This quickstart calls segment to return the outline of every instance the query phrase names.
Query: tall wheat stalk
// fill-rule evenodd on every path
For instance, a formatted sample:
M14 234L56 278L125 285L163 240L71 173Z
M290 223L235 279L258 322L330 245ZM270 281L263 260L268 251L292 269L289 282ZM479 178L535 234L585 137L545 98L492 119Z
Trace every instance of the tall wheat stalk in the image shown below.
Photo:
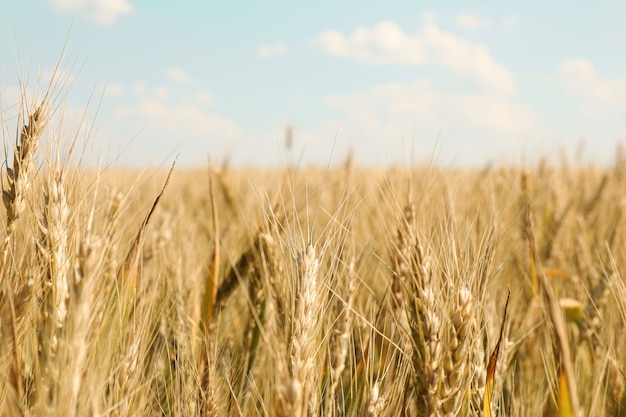
M22 128L14 150L12 168L7 162L6 177L9 187L3 190L3 201L6 211L6 230L2 248L2 256L0 266L0 286L4 282L11 243L14 235L17 221L27 202L28 194L33 182L33 167L35 163L35 155L40 143L40 138L45 126L47 105L45 99L28 117L28 122Z

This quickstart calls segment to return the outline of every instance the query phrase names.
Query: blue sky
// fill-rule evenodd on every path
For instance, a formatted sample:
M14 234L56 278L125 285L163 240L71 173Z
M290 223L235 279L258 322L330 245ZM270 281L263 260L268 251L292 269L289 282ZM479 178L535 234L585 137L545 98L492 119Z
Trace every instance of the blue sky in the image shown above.
M541 155L557 158L561 149L573 155L582 141L584 161L611 163L616 145L626 139L626 55L622 52L626 35L626 2L520 2L516 4L488 1L473 6L462 2L413 2L318 1L300 5L295 2L191 1L168 2L140 0L0 0L0 68L4 121L14 120L18 60L24 72L31 66L48 74L67 42L63 69L75 77L67 103L65 129L68 137L92 95L89 117L94 123L92 158L125 166L167 165L176 153L182 165L193 166L228 157L232 163L268 166L296 161L306 164L341 163L351 148L359 162L370 166L427 161L432 157L441 166L480 166L489 162L531 162ZM294 126L294 147L289 151L284 148L284 126Z

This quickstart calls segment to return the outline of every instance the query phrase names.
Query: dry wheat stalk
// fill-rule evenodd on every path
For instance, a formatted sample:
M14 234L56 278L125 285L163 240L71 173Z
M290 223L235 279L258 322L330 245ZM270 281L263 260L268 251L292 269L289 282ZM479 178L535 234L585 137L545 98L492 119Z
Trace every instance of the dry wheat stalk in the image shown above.
M139 266L146 228L152 217L154 212L170 181L171 175L174 169L176 163L176 159L172 164L161 190L153 202L151 207L148 213L144 219L135 237L122 265L119 269L117 273L118 278L123 288L123 292L126 296L128 302L132 303L136 295L136 288Z
M382 397L379 392L379 385L376 381L369 391L368 395L368 399L361 413L362 417L377 417L382 410L384 409L386 400L383 395Z
M330 387L329 388L325 415L332 416L335 412L336 392L341 381L341 377L346 365L352 329L352 315L351 310L353 307L356 283L354 267L354 262L351 262L348 269L348 273L344 276L339 278L338 287L336 291L337 297L334 316L336 321L332 329L332 333L329 342Z
M487 375L486 362L486 355L485 348L482 337L475 337L475 338L471 346L471 350L469 363L473 369L470 369L471 374L469 374L471 399L470 405L472 413L475 414L480 413L483 409L483 405L485 390L485 384Z
M412 345L412 357L418 416L430 416L435 411L438 395L437 390L440 383L441 345L441 313L440 306L437 300L438 284L435 280L430 267L430 260L415 237L411 240L415 242L411 256L411 272L408 290L405 294L406 300L408 321Z
M45 205L39 226L42 235L38 244L41 263L47 269L44 283L44 302L42 318L38 335L40 350L40 358L39 393L37 397L39 404L40 412L49 414L58 400L56 393L60 369L59 361L56 357L57 353L59 329L64 327L67 315L67 303L69 296L68 280L70 272L70 262L68 247L69 209L65 195L62 172L58 166L51 169L47 183L48 189L44 196Z
M117 258L118 246L119 246L117 237L121 227L121 222L124 204L128 202L124 194L115 190L111 190L107 195L106 204L108 204L104 230L98 240L102 243L106 243L106 247L104 253L104 258L102 261L106 265L106 269L113 275L118 271L121 260ZM95 243L95 237L91 236L94 241L90 243Z
M594 193L586 203L583 208L582 213L583 217L588 218L590 214L594 211L600 201L604 191L605 190L610 178L608 174L604 174Z
M319 279L319 260L313 247L310 243L299 255L297 261L298 272L296 285L295 302L292 326L291 343L289 351L289 357L291 368L291 373L295 384L300 386L302 391L301 404L296 405L295 416L306 416L308 412L316 409L316 364L316 345L317 339L316 335L320 318L323 285Z
M606 366L607 368L605 372L605 384L606 382L608 392L605 406L607 412L607 416L622 416L626 411L624 408L626 405L626 377L620 367L620 365L614 357L610 354Z
M3 244L2 255L0 266L0 284L3 283L7 267L7 260L13 235L15 231L16 222L24 208L28 192L32 184L32 169L37 149L40 143L40 138L45 126L46 118L46 104L44 100L29 116L27 124L22 127L20 136L14 150L12 168L6 167L6 177L8 184L8 189L3 189L2 196L7 215L6 232Z
M50 177L47 182L48 190L44 198L46 206L39 226L42 233L42 238L39 244L40 249L48 266L48 280L47 285L50 289L50 313L55 327L62 328L67 314L67 300L69 296L69 286L68 279L70 272L71 262L68 251L69 209L65 192L63 174L59 167L53 167L50 173Z
M404 210L404 214L398 227L396 233L396 242L392 250L391 256L392 262L391 293L392 294L391 305L393 314L398 326L402 327L406 327L406 316L403 307L403 292L410 280L413 265L410 264L413 258L412 253L415 247L416 243L412 228L415 221L415 208L414 204L408 203Z
M88 359L88 337L94 315L93 307L98 281L93 274L95 261L94 256L95 248L91 241L91 227L88 225L85 237L81 243L75 260L74 275L72 282L72 315L71 326L67 331L66 358L67 362L59 384L59 397L65 400L59 402L59 415L74 416L83 415L89 405L81 402L81 394L84 390L86 374L85 365Z
M245 369L241 375L242 381L240 384L239 399L242 409L245 409L245 404L248 398L249 393L248 388L249 380L256 357L257 351L261 337L261 333L265 326L266 321L265 314L267 307L267 296L269 293L267 285L273 278L272 277L275 273L276 262L275 258L274 241L270 235L266 233L260 233L257 237L256 247L259 251L253 270L248 279L248 301L251 314L244 332L243 345L244 356L243 361Z
M548 283L543 272L541 270L537 275L550 320L552 333L555 340L555 354L559 363L559 368L563 370L569 393L569 402L573 415L577 416L579 412L579 405L576 380L575 378L574 365L568 339L567 331L560 308L556 300L551 287Z
M254 272L256 255L258 252L258 248L256 245L259 239L255 239L248 248L241 256L235 265L231 267L229 271L216 289L214 305L212 316L208 319L214 320L216 316L224 306L227 300L239 285L240 281L245 280ZM262 232L258 231L257 237Z
M10 316L8 321L12 340L12 365L9 370L9 381L15 393L15 404L20 404L23 398L21 353L19 336L16 328L19 318L16 314L16 309L13 291L14 283L5 282L8 265L9 254L14 237L16 222L25 207L27 196L33 182L33 167L36 153L45 124L45 100L28 116L28 123L22 127L21 132L16 144L14 151L12 168L9 168L7 161L6 176L8 184L8 189L3 189L2 196L7 215L6 229L0 262L0 317ZM27 282L25 288L31 288L35 287ZM5 405L8 410L12 406L9 401ZM24 285L23 281L17 285Z
M473 368L469 374L471 399L470 404L473 413L478 413L482 410L487 372L487 358L491 355L487 350L488 340L485 328L486 317L485 308L488 281L490 276L495 250L495 244L496 220L493 218L482 239L480 248L474 256L475 270L468 284L472 291L472 301L474 305L470 323L471 327L470 355L469 362ZM505 348L506 342L501 344L498 363L507 363L508 357L504 354L510 350Z
M539 256L534 234L531 216L531 205L530 201L528 173L524 171L521 174L521 190L520 203L522 215L523 229L522 231L526 239L526 242L528 246L529 268L529 275L532 293L534 295L538 291L539 287L537 276L537 271Z
M602 322L602 316L600 311L607 301L609 293L609 277L607 273L603 271L598 282L591 292L590 297L585 307L583 319L579 323L579 328L581 337L579 342L587 341L594 351L595 354L601 350L602 344L599 339L599 332Z
M40 137L43 131L45 124L45 103L42 103L33 113L29 115L28 122L22 129L19 139L14 151L14 156L12 169L7 166L7 179L9 186L9 190L3 190L3 200L7 213L7 235L10 235L14 227L14 223L19 217L24 208L26 195L32 183L31 172L30 172L35 159L35 154L40 143Z
M70 273L71 259L69 255L68 248L69 210L62 175L60 171L52 181L51 187L48 198L49 202L49 216L47 220L49 245L52 263L51 268L51 272L53 284L54 294L53 298L55 319L57 327L62 327L65 321L67 310L66 304L69 294L68 278Z
M447 349L443 362L443 378L439 387L438 395L440 403L440 408L437 415L448 416L454 416L458 414L469 387L471 372L469 360L471 353L472 342L471 335L475 330L473 324L474 303L471 292L466 286L462 285L458 291L455 309L452 313L450 326L448 327L449 335Z
M220 276L220 255L221 251L219 221L219 212L217 206L213 185L213 178L209 175L209 192L211 207L213 234L213 242L214 244L204 288L198 292L199 296L195 301L199 306L200 316L199 320L200 340L201 340L198 364L199 383L197 387L201 413L211 414L212 406L214 399L214 392L211 388L211 380L213 379L215 363L214 351L212 347L213 340L210 336L214 315L217 310L216 301Z
M209 333L215 313L218 309L217 304L218 287L220 276L220 257L221 249L220 240L219 213L215 196L212 175L209 178L209 192L211 203L212 224L213 234L213 242L214 244L209 266L207 278L200 302L201 308L200 326L203 337L203 343L206 343L206 338ZM201 359L204 354L204 349L201 350Z
M221 170L216 170L216 176L218 180L219 185L223 193L224 200L228 208L228 212L232 214L235 219L237 219L241 212L240 204L234 195L233 191L225 175L227 171L219 169Z
M274 395L274 406L275 412L278 417L299 417L303 416L302 404L303 400L302 393L302 387L299 381L296 378L290 377L285 380L280 382L277 386ZM304 414L306 417L306 410Z

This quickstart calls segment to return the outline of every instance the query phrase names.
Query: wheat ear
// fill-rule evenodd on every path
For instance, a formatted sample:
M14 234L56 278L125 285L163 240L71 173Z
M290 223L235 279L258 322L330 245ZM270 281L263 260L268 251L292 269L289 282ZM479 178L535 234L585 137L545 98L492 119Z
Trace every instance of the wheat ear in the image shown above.
M285 393L282 409L291 411L291 415L298 417L305 416L316 408L315 399L315 371L316 333L318 325L321 301L321 284L318 280L319 268L319 261L314 248L310 243L304 251L300 252L297 259L297 265L298 269L295 286L295 300L294 311L292 319L291 342L288 348L288 359L290 366L290 379L282 383L278 388L279 392Z
M441 313L437 301L437 286L430 267L430 257L426 255L412 229L404 229L412 249L409 253L410 267L410 281L405 293L407 314L412 346L412 361L415 384L418 417L426 417L432 415L435 411L437 403L437 390L440 378L441 352L441 342L440 338L441 326ZM410 225L414 220L410 217L404 220ZM413 215L414 210L408 209L404 212Z
M369 391L367 400L361 414L362 417L378 417L379 414L383 409L385 405L385 397L380 395L378 382L375 382Z
M40 350L41 392L38 396L42 410L51 410L55 407L58 400L55 387L59 378L60 369L58 360L54 360L57 355L59 329L64 327L67 315L67 303L69 296L68 280L70 272L70 260L68 248L69 210L65 194L62 171L57 167L52 167L47 184L48 189L44 197L45 205L39 227L42 233L41 239L38 243L42 260L42 264L47 266L47 277L44 283L45 290L44 294L45 300L41 329L38 334Z
M461 286L458 293L458 297L455 309L452 314L449 329L449 336L446 354L443 363L443 377L438 394L441 406L438 414L444 416L457 416L469 387L470 378L468 376L469 366L468 361L471 351L470 334L474 329L472 328L474 304L472 299L470 290L465 286Z
M32 167L34 163L35 154L40 143L40 138L45 126L45 117L46 105L45 100L28 118L28 124L24 125L15 148L12 168L6 167L6 176L8 184L8 189L3 189L3 201L7 215L6 232L3 244L2 255L0 266L0 286L4 280L10 246L16 226L16 222L24 208L27 194L32 184Z

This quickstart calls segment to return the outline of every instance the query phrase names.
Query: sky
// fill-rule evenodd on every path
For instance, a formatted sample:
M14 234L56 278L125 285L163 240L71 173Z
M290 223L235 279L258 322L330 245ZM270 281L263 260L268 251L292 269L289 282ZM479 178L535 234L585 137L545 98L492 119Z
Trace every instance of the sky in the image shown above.
M69 94L63 101L62 135L72 138L84 113L89 123L91 159L128 167L168 166L177 154L180 166L205 166L209 160L256 166L342 164L350 152L359 164L374 167L432 162L445 167L480 167L486 164L532 164L542 157L557 161L564 152L578 162L612 164L617 145L626 139L626 24L626 1L499 2L359 1L273 2L181 0L177 2L149 0L0 0L0 79L4 140L14 141L19 79L29 79L28 94L35 95L37 81L47 80L63 52L60 75ZM285 126L293 126L293 145L286 147Z

